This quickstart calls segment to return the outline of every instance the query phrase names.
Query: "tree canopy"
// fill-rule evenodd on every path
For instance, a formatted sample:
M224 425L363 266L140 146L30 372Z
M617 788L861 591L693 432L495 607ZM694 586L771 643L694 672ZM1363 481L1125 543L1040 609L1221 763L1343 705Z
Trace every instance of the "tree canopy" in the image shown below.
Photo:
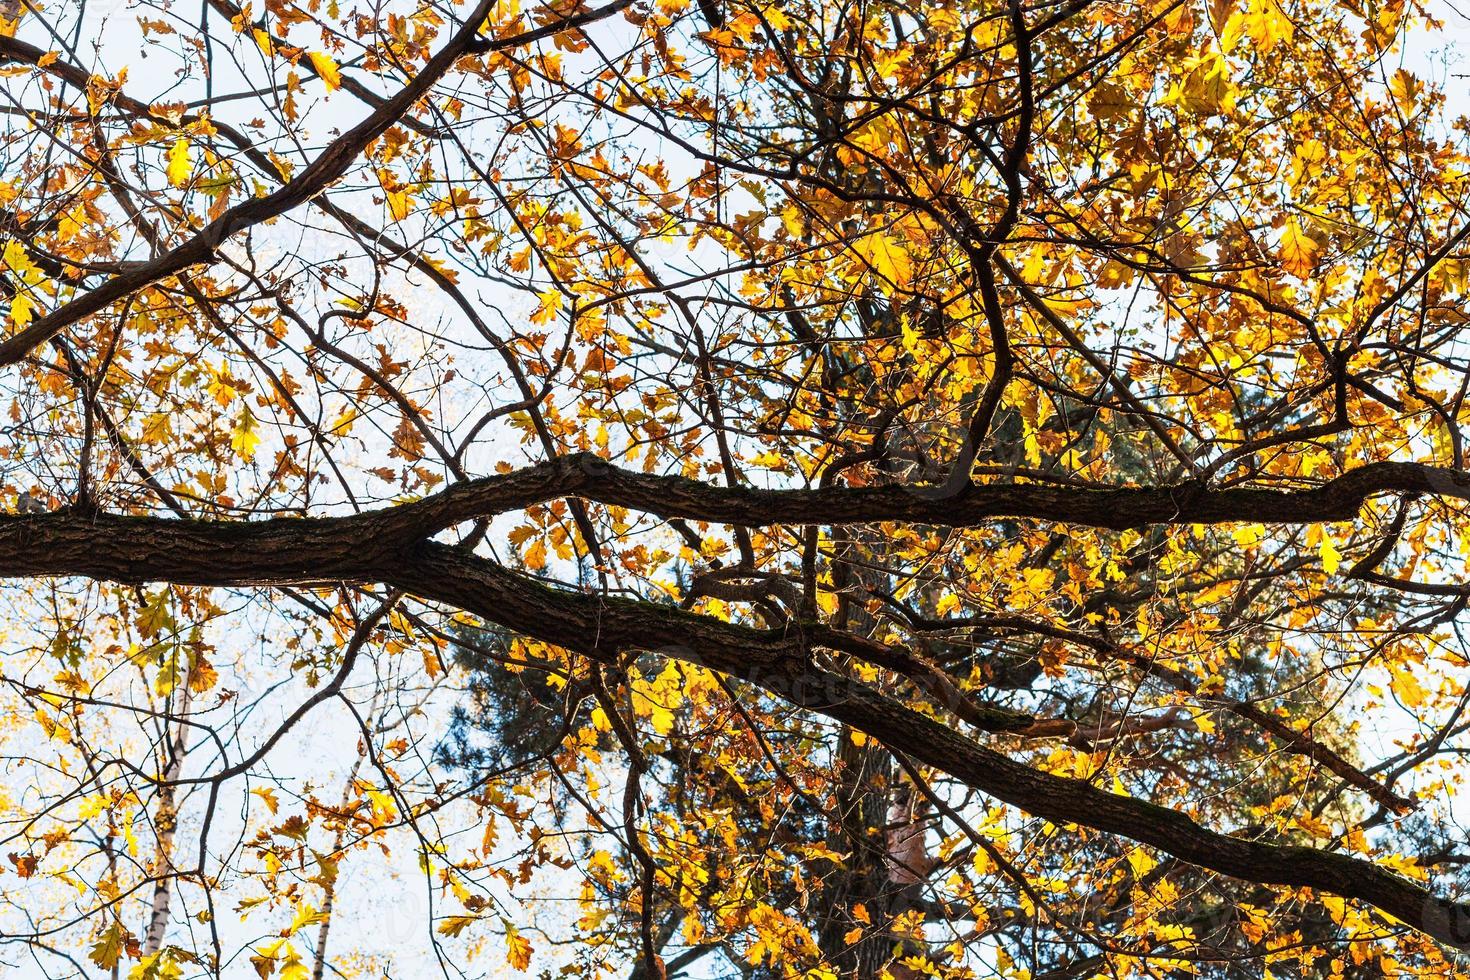
M741 977L762 980L1470 976L1470 846L1460 794L1470 745L1470 573L1470 346L1470 143L1436 7L1410 0L482 0L455 2L8 0L0 5L0 400L0 570L9 614L0 641L0 963L24 976L305 978L413 976Z

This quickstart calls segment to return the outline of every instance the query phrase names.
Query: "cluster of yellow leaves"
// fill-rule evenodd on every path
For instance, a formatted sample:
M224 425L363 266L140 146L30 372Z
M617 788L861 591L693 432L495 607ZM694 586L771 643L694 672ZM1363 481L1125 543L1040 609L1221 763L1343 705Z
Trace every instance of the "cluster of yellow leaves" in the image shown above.
M15 327L23 328L31 322L38 307L37 294L48 290L49 284L38 266L32 261L25 248L19 241L10 240L5 242L0 257L3 268L17 287L11 295L8 318Z

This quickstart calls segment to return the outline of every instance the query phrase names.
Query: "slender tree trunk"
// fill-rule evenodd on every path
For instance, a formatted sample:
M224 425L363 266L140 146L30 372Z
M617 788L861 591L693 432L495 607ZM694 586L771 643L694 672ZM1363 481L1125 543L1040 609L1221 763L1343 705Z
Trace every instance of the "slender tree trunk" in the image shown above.
M327 946L329 937L335 894L335 879L324 887L325 896L322 911L325 916L319 927L316 943L315 960L312 973L312 980L323 980L327 959ZM335 839L334 852L340 848L344 835L343 830L339 829Z
M335 871L322 886L324 896L322 909L323 919L318 930L312 974L312 980L323 980L327 963L327 948L335 901L337 877ZM360 755L354 762L348 774L339 806L339 810L345 813L352 796L351 790L362 765L364 757ZM344 820L336 829L332 850L333 860L340 859L342 846L346 838L347 824Z
M180 778L186 746L186 726L178 724L170 744L168 765L163 775L164 784L160 790L154 822L156 839L155 853L150 872L155 878L150 911L146 926L142 952L144 957L156 954L161 947L168 923L173 893L173 865L171 856L177 828L177 798L174 783ZM179 704L179 715L188 714L191 691L187 682L183 684Z

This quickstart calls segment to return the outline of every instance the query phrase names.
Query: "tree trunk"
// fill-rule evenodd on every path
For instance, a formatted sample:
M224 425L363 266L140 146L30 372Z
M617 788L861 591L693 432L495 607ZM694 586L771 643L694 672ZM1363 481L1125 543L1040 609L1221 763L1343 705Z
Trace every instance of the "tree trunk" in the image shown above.
M155 853L150 872L155 878L150 911L146 926L142 953L145 958L158 952L162 945L168 922L173 892L173 865L171 857L177 826L177 800L175 787L171 785L180 778L186 746L184 724L178 724L170 745L167 768L163 774L163 785L159 792L157 809L154 820L156 840ZM179 715L188 713L191 692L186 681L182 687L179 706Z

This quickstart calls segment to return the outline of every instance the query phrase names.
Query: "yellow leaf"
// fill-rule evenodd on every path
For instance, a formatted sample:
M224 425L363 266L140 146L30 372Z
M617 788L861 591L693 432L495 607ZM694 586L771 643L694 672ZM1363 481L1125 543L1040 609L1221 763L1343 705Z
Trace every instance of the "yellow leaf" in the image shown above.
M262 799L269 810L273 814L278 813L278 801L274 790L268 787L258 787L251 790L251 793Z
M87 957L100 968L108 970L117 965L121 956L124 940L124 933L120 923L115 921L97 938Z
M448 266L441 258L430 255L424 255L424 260L446 281L452 285L458 282L458 271Z
M6 242L3 251L3 256L0 260L4 262L5 267L23 277L28 273L36 271L36 267L24 247L19 241L13 240Z
M30 323L34 316L35 304L25 291L17 291L12 298L9 313L11 321L17 326L23 328Z
M783 31L792 25L791 19L779 6L773 5L764 8L763 15L773 31Z
M86 821L112 807L113 800L107 795L99 793L91 796L84 800L78 811L78 818Z
M1302 141L1293 155L1293 167L1292 186L1296 187L1306 179L1318 174L1327 156L1326 147L1318 140L1309 138Z
M666 736L673 730L675 718L674 713L666 707L656 701L651 700L649 718L654 731L659 735Z
M190 145L188 137L179 136L168 152L167 177L171 185L182 188L187 184L193 169Z
M436 930L439 934L451 937L457 937L471 924L478 921L478 917L470 915L448 916L439 922Z
M158 952L142 957L138 963L128 974L128 980L179 980L183 975L175 957L176 947L169 947Z
M329 92L336 91L341 86L341 77L337 63L327 54L313 51L308 53L308 57L312 66L327 88Z
M1398 68L1389 83L1390 93L1395 101L1406 115L1411 115L1416 107L1424 88L1424 84L1411 73L1403 68Z
M397 807L392 797L385 793L370 789L366 794L374 814L379 815L384 819L390 819L396 815Z
M393 221L404 221L411 212L411 198L405 190L387 190L384 195Z
M801 238L805 230L805 225L802 210L793 204L784 208L781 214L783 224L788 234L795 238Z
M769 469L782 469L785 464L784 460L778 453L767 451L757 454L751 461L753 465Z
M533 324L546 324L553 321L562 307L563 299L562 293L555 289L549 289L539 294L539 305L529 318Z
M1423 705L1427 699L1427 692L1410 670L1404 667L1398 667L1392 670L1390 681L1390 686L1397 697L1409 708L1417 708Z
M1258 523L1239 525L1232 530L1232 538L1238 544L1244 546L1254 545L1265 538L1265 527Z
M231 432L231 447L238 455L247 460L252 459L255 451L261 440L258 431L258 423L250 409L246 406L241 412Z
M304 903L296 908L293 920L287 931L287 935L292 935L304 928L324 922L327 918L326 914L319 911L309 904Z
M513 968L523 971L529 966L532 950L531 944L512 927L508 926L506 938L507 950L507 960Z
M172 414L164 412L151 413L145 420L142 429L141 441L145 443L158 444L167 442L172 437Z
M280 980L310 980L311 972L295 948L288 945L286 949L286 954L281 966Z
M912 257L902 243L882 232L873 232L853 242L853 249L877 274L899 288L905 287L912 281L913 271Z
M43 274L30 258L24 246L16 240L6 242L0 260L6 269L10 270L25 284L13 291L9 315L13 323L20 327L24 327L32 320L37 304L24 285L34 286L45 280Z
M207 393L213 397L216 403L223 407L228 406L237 396L237 389L230 383L228 374L222 372L216 374L211 368L211 372L214 376L206 388Z
M1293 819L1293 823L1313 836L1322 839L1327 839L1333 836L1331 828L1326 822L1307 813L1297 814Z
M1281 9L1276 0L1250 0L1247 11L1242 15L1244 32L1252 39L1256 48L1263 52L1270 52L1281 40L1290 40L1294 30L1294 23Z
M353 424L360 414L355 407L347 407L327 429L327 434L335 436L345 436L350 433Z
M1330 534L1324 529L1322 533L1319 548L1324 570L1330 575L1336 573L1341 563L1341 555L1331 538Z
M1278 253L1282 267L1285 271L1302 279L1309 277L1313 270L1320 246L1316 241L1304 232L1297 220L1293 218L1288 221L1281 237Z
M197 656L188 673L188 688L195 693L204 693L214 688L218 681L218 671L202 654Z
M1212 115L1230 112L1234 106L1237 93L1232 81L1228 64L1218 51L1210 51L1201 55L1184 59L1182 66L1186 72L1182 81L1172 86L1164 102L1178 104L1191 113L1202 115Z
M1134 847L1127 853L1126 858L1135 880L1141 879L1156 867L1158 862L1141 847Z

